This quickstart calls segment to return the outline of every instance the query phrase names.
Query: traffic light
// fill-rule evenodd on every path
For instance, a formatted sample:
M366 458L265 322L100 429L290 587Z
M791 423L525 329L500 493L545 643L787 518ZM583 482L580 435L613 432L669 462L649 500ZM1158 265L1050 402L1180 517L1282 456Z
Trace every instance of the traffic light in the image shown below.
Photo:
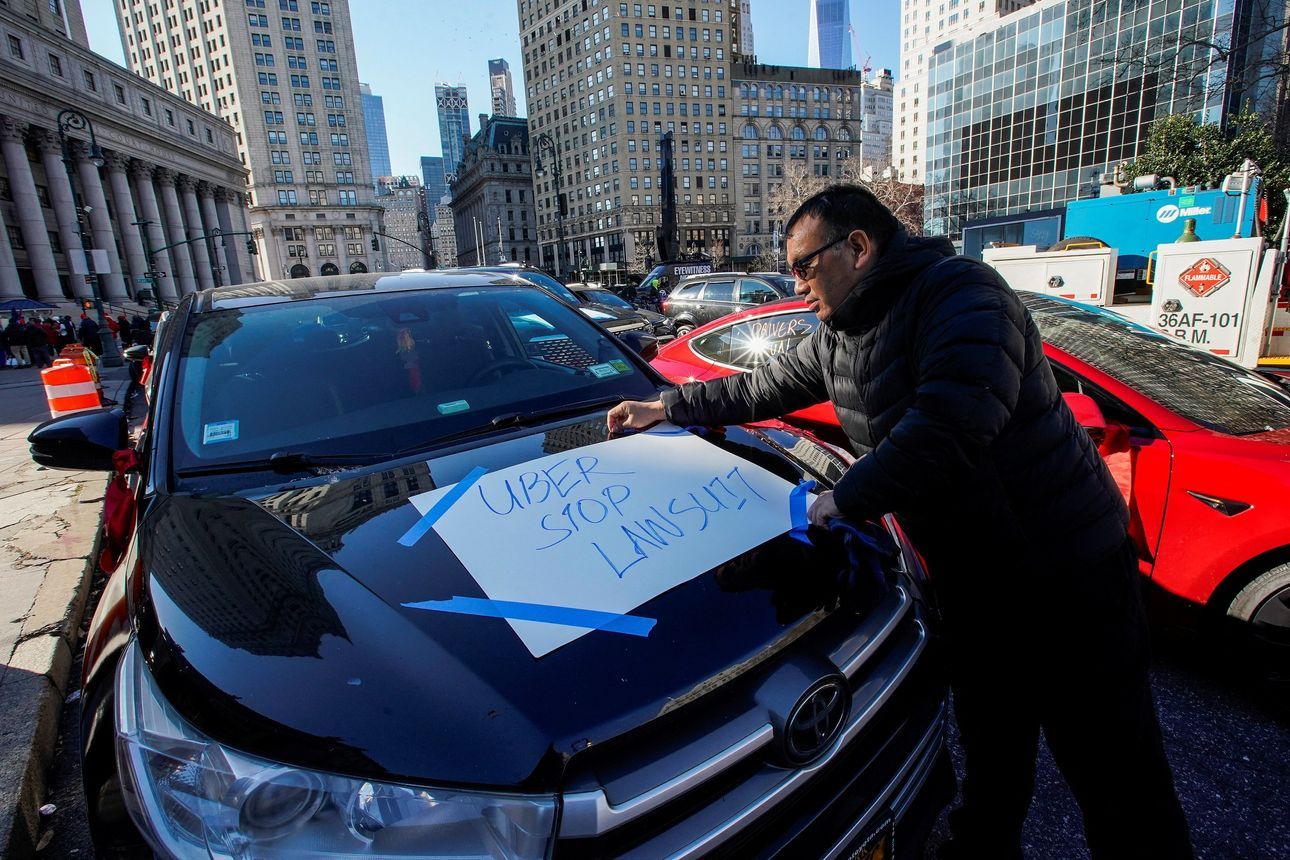
M374 251L380 251L378 240L374 235L371 240L371 249Z
M258 250L255 241L252 239L246 239L246 249L248 254L253 255L258 255Z

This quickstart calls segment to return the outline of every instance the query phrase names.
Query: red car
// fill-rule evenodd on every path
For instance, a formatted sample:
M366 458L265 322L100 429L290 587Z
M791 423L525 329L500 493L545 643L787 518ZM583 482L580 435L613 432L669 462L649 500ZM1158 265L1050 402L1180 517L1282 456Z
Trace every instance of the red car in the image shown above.
M1129 504L1141 570L1161 590L1253 626L1260 638L1290 645L1290 392L1264 376L1167 338L1110 311L1028 293L1020 294L1040 328L1056 378L1076 416L1097 441ZM820 324L800 299L791 299L731 314L663 347L652 364L674 382L702 380L751 369L790 349ZM788 415L785 420L840 446L848 446L831 405L825 403Z

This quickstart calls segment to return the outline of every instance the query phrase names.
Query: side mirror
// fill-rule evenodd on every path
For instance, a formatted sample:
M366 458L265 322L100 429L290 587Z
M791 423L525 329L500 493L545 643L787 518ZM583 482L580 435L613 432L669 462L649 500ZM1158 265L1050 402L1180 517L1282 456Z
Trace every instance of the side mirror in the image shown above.
M51 468L73 470L114 471L113 453L129 447L128 427L124 412L119 409L95 409L60 417L43 423L34 429L28 438L32 458L37 464Z
M1076 393L1064 393L1063 398L1079 424L1091 434L1105 432L1106 426L1106 420L1100 408L1094 399L1088 395Z
M122 354L123 358L127 361L134 362L141 362L146 360L150 354L150 347L145 344L138 344L129 347L124 350Z
M618 336L620 341L648 362L658 355L658 343L655 337L640 331L629 331Z

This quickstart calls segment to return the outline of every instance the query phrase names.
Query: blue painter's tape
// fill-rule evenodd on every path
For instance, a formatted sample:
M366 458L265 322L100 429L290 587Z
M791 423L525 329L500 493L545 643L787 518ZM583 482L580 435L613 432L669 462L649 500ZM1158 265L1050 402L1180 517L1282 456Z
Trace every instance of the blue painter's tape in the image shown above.
M806 498L808 493L816 489L816 482L812 480L802 480L790 493L789 500L790 516L792 527L788 534L795 539L808 544L812 544L808 532L809 522L807 514Z
M539 622L647 637L657 622L652 618L576 608L518 602L456 596L447 600L404 603L405 607L432 611Z
M399 539L398 543L406 547L411 547L432 528L436 521L476 482L489 470L483 467L476 467L442 496L420 520Z

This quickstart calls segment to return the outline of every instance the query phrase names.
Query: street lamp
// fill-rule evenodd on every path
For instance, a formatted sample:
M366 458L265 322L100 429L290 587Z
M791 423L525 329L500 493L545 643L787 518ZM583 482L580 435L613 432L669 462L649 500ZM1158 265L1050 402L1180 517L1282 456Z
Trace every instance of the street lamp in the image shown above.
M87 279L90 286L100 329L101 360L104 367L121 367L124 363L118 351L110 329L107 325L92 255L86 247L85 237L81 222L82 208L76 188L76 182L68 146L67 131L87 131L90 138L89 159L96 169L101 168L105 162L102 152L97 143L90 120L83 114L73 109L65 109L58 114L57 120L61 151L77 213L76 225L87 267Z
M556 219L558 243L555 263L557 277L561 276L561 261L565 240L564 226L563 222L564 206L560 185L561 170L557 142L548 133L544 132L537 137L534 164L535 176L543 176L542 155L543 150L548 151L551 164L551 170L555 187L556 199Z
M430 242L430 235L431 227L428 214L422 209L418 209L416 217L417 225L417 231L420 237L424 268L428 271L434 268L431 251L429 250Z

